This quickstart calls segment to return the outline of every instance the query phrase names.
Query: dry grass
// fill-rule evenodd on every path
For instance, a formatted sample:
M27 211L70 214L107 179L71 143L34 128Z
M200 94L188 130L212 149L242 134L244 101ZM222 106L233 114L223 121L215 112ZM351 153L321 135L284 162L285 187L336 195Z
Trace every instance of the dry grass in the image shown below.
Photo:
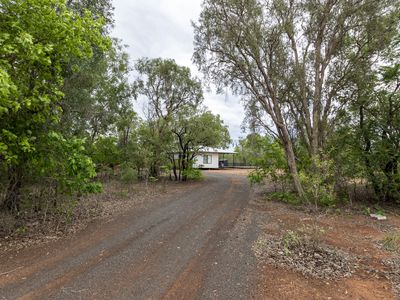
M386 234L382 242L382 245L385 250L392 251L399 253L400 253L400 231L396 231Z
M336 279L344 277L350 277L354 271L354 267L358 267L350 255L331 246L328 246L322 243L321 237L325 231L320 227L313 225L311 226L304 226L300 229L295 231L289 230L285 232L282 236L270 235L264 235L259 238L253 248L258 257L264 257L274 264L301 272L303 275L323 279Z

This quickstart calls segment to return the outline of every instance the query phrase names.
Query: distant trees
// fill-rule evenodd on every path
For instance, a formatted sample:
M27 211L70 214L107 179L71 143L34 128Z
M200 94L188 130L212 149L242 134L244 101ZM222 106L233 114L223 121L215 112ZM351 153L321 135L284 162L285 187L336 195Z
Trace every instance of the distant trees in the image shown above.
M229 141L229 132L221 119L202 108L203 94L200 80L191 76L189 68L178 66L174 60L164 59L145 59L138 61L135 67L140 76L135 84L138 95L144 97L147 106L145 126L141 140L144 141L144 146L149 153L150 159L150 176L158 176L161 164L169 159L176 179L186 180L186 172L191 166L193 159L200 147L211 147L225 146Z
M188 108L197 108L203 100L203 94L200 81L196 78L192 78L190 72L189 68L178 66L174 60L166 59L150 59L144 58L137 62L135 68L140 76L136 82L136 89L138 94L144 96L147 101L147 108L146 115L148 130L146 147L151 153L151 159L150 172L151 176L158 176L163 157L165 159L170 151L169 146L172 138L169 126L173 120L181 110Z
M300 0L296 1L272 0L231 1L227 0L205 0L199 22L194 24L195 36L195 47L194 60L207 77L220 86L230 86L234 92L242 95L253 121L279 140L284 150L289 170L296 191L301 197L308 199L304 178L325 173L320 167L321 159L325 161L331 139L349 116L349 109L357 100L361 94L371 96L369 83L375 75L383 54L390 47L399 25L399 1L322 1ZM308 176L300 175L304 171Z

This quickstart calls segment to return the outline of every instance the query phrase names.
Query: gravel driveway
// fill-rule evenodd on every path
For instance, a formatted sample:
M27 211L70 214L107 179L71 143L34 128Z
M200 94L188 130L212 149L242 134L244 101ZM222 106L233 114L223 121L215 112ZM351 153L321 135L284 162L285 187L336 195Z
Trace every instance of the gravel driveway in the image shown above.
M249 210L250 187L244 174L226 171L205 171L206 179L185 194L178 197L167 195L150 203L147 207L133 210L108 222L96 222L74 237L35 249L25 250L13 257L0 257L0 274L12 270L7 274L0 275L0 299L196 299L239 299L258 298L255 294L257 282L256 259L252 253L251 246L257 236L259 229L253 215Z

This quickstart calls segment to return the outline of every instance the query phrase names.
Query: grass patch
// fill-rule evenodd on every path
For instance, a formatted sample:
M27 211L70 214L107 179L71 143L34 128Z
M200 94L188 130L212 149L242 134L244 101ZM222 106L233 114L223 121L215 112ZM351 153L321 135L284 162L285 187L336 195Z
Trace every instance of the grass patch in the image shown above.
M400 253L400 231L395 231L397 232L392 232L386 235L383 240L382 243L384 249L390 251L392 251Z
M298 271L307 277L313 277L323 279L336 279L346 277L350 277L354 271L354 263L352 258L348 254L333 247L325 245L321 242L321 237L325 231L320 227L314 225L310 226L304 226L300 229L295 231L287 231L283 236L279 237L268 235L263 236L259 238L253 248L256 255L260 258L266 258L272 263Z

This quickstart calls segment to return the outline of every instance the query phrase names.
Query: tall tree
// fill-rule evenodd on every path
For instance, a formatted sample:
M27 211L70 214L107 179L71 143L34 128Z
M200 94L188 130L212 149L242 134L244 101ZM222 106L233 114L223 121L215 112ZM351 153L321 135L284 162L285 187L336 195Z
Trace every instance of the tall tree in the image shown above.
M194 24L195 34L195 49L194 60L203 72L212 80L220 86L231 86L235 92L242 94L249 108L256 112L266 113L273 122L272 130L282 143L296 190L301 196L305 194L298 175L297 157L295 153L294 140L300 140L307 150L312 160L318 156L334 126L338 112L342 107L344 99L350 99L352 90L349 85L354 74L353 70L359 70L358 64L372 63L372 58L375 53L386 46L397 26L397 1L339 0L316 1L312 0L205 0L198 24Z
M368 73L364 72L357 79L356 84L358 88L357 99L349 105L349 109L352 113L352 122L348 122L352 135L349 140L357 141L351 145L353 150L355 149L365 167L366 172L366 176L373 186L376 195L380 200L400 203L400 153L400 57L399 53L400 47L400 40L398 36L380 58L381 68Z
M144 58L137 62L135 68L139 75L135 85L138 95L142 95L147 101L147 107L148 143L148 147L152 153L152 163L150 169L151 176L158 176L160 167L163 157L167 159L167 154L169 150L167 146L171 138L169 126L176 114L185 107L196 107L203 101L203 95L201 83L197 78L191 76L190 69L186 67L178 66L174 60L166 59L150 59Z

